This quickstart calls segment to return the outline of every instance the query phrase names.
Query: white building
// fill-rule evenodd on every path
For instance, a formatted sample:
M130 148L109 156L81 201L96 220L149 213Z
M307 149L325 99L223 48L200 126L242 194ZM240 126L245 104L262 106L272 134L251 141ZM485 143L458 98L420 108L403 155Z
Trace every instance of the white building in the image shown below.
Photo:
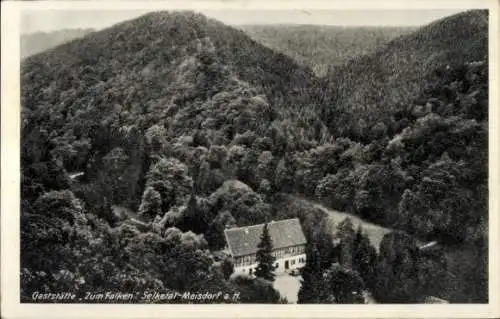
M275 221L268 223L268 228L273 246L273 255L276 259L275 264L276 268L275 273L282 273L292 269L304 267L306 260L305 247L306 243L306 239L302 230L299 220L295 218L285 220ZM257 267L256 254L263 230L264 224L250 226L226 229L225 234L227 244L227 248L232 257L234 266L234 273L243 273L252 275L255 271Z

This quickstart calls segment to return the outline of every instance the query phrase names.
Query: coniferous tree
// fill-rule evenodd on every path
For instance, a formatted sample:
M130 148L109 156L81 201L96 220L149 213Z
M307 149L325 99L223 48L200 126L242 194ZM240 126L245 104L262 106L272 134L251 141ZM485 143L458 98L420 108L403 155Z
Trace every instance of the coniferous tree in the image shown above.
M210 226L211 212L206 210L207 209L199 205L199 199L193 192L187 204L187 209L178 225L181 230L186 231L190 230L194 232L199 234L206 233Z
M256 259L258 264L257 268L255 272L255 276L263 278L270 281L275 281L275 276L274 272L275 266L274 267L275 258L272 254L272 240L270 236L267 222L264 226L262 234L260 243L258 245L258 249Z
M318 291L322 291L322 289L324 282L322 277L323 275L323 271L321 265L320 255L316 242L306 244L306 253L307 255L306 264L302 270L302 277L301 286L298 293L298 303L319 303L319 298Z
M403 232L394 232L386 234L380 244L380 254L377 261L376 268L376 276L373 287L373 294L377 301L387 303L412 303L417 301L420 296L417 295L419 290L418 266L420 261L418 258L418 250L415 239Z
M154 219L157 215L161 215L161 196L155 189L151 187L147 187L143 194L141 204L139 208L139 213L145 220L149 221Z
M361 225L360 225L357 230L353 246L353 254L352 259L353 265L353 269L359 272L360 275L368 288L372 285L374 278L374 273L376 258L377 256L375 248L371 245L370 241L366 234L363 233L363 229Z
M323 290L324 281L323 274L330 266L338 260L333 243L332 227L323 215L317 215L312 226L311 231L308 235L306 247L306 264L302 270L302 280L300 289L298 295L298 303L316 303L320 302L320 296L318 292Z
M352 264L353 262L352 258L354 250L355 231L353 225L352 220L347 217L337 226L337 238L340 239L340 253L339 260L340 264L348 268L352 268L353 266Z

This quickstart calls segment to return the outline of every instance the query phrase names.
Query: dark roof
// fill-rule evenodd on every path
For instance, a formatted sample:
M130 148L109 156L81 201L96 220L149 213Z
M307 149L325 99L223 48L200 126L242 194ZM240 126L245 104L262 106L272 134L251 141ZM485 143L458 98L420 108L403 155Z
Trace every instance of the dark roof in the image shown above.
M225 230L225 235L228 246L233 256L239 256L253 254L258 250L257 245L259 244L261 235L262 235L264 224L263 224L228 229ZM275 249L305 244L306 243L306 239L302 230L301 225L298 219L294 218L295 219L289 219L277 221L273 221L268 224L269 233L272 240L273 248Z

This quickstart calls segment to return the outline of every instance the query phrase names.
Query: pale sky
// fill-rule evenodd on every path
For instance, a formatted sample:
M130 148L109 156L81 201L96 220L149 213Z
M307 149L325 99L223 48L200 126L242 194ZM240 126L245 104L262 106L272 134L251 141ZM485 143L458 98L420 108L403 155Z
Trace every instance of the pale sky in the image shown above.
M455 14L463 10L438 9L440 10L323 10L310 11L290 10L208 10L198 11L208 16L230 25L259 24L314 24L348 26L419 26L447 16ZM51 31L63 29L84 28L101 29L122 21L132 19L146 13L151 10L133 11L125 11L121 10L111 11L94 10L90 11L48 10L31 9L22 11L21 18L21 33L32 33L38 31Z

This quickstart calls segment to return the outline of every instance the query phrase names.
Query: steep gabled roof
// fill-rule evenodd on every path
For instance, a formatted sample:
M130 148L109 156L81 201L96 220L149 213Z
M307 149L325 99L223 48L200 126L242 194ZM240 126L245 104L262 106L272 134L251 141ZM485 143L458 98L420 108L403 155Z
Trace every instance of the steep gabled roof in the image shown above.
M263 231L264 224L260 224L250 226L234 228L225 230L225 235L228 246L233 256L239 256L253 254L258 250L257 245L259 244L261 235ZM302 230L299 220L296 218L293 219L289 219L277 221L273 221L268 224L269 233L272 240L273 248L275 249L304 244L306 243L306 239Z

